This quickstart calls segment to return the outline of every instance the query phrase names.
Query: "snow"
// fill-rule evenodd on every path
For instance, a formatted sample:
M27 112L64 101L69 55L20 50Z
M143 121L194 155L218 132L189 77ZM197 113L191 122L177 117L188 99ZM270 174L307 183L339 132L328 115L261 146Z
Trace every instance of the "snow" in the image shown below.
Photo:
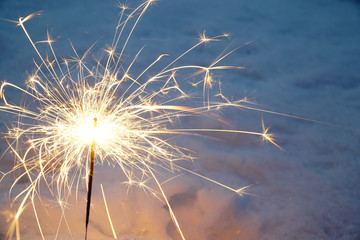
M251 42L224 60L224 64L247 67L243 70L223 71L215 74L221 76L224 94L235 99L247 96L253 98L260 108L315 120L311 121L290 117L239 109L227 109L221 114L238 129L261 131L261 118L271 128L284 152L251 136L228 134L211 134L222 141L186 136L176 141L198 153L194 164L185 163L197 172L235 188L251 185L248 195L240 196L191 174L180 175L163 186L187 239L248 239L276 240L287 239L358 239L360 235L360 192L358 188L360 164L359 120L360 114L360 1L342 0L308 0L298 1L276 0L225 0L221 1L205 0L157 1L148 11L136 29L127 53L131 56L146 43L139 62L150 63L162 52L176 56L196 43L198 35L205 30L209 36L230 33L231 39L223 43L210 43L184 58L181 62L208 65L231 43L230 49ZM71 39L78 52L82 53L98 40L95 47L98 51L111 41L119 10L112 1L47 1L39 0L23 1L5 0L0 2L0 18L15 19L43 9L44 14L25 24L34 41L44 40L48 28L56 40L55 51L60 56L72 56L72 51L67 39ZM164 202L137 188L127 189L119 169L98 165L95 171L93 205L89 230L89 239L112 239L111 229L107 219L99 183L104 187L118 239L180 239ZM35 53L20 28L7 21L0 21L0 79L23 86L28 72L32 72ZM68 232L66 226L62 224L58 239L82 239L84 230L85 202L85 190L79 190L79 201L71 198L66 215L72 236ZM48 221L50 215L60 216L60 210L46 193L43 198L46 209L38 209L46 239L54 239L58 222ZM21 218L22 239L39 239L40 235L32 210L28 209ZM6 178L0 184L0 211L9 210L8 192L12 179ZM0 170L7 171L11 168L13 158L8 153L0 161ZM6 233L8 226L5 215L0 217L0 238ZM204 119L202 123L204 128L220 128L219 123ZM1 111L0 126L4 130L8 120L7 115ZM16 99L16 92L8 91L9 99ZM7 144L1 139L1 156ZM190 119L183 123L191 127L195 123ZM164 179L172 177L172 173L162 173ZM132 7L140 2L128 1Z

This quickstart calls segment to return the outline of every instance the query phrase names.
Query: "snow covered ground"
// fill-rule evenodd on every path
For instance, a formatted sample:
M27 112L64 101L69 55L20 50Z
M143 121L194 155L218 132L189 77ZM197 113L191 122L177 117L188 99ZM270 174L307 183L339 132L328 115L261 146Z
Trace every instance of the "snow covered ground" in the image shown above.
M249 96L263 109L294 115L328 123L324 124L271 114L239 109L227 109L222 115L237 128L260 131L262 118L285 151L281 151L270 144L262 144L259 139L247 135L215 134L221 141L182 136L178 141L198 153L198 158L192 168L209 177L235 188L252 184L248 194L242 197L190 174L183 175L165 184L164 189L169 198L186 238L191 240L232 239L360 239L360 143L359 139L360 121L360 2L353 0L307 0L299 1L277 0L221 0L164 0L156 2L145 15L136 29L127 53L131 55L146 44L140 59L144 66L163 52L176 56L196 43L198 35L205 30L209 36L231 33L230 41L208 44L182 60L181 64L209 65L230 43L233 48L252 41L224 60L224 64L247 67L243 70L221 71L224 94L235 99ZM111 41L119 10L112 1L80 0L47 1L41 0L24 1L4 0L0 2L0 18L13 19L44 9L43 15L28 22L26 26L34 41L44 40L48 28L56 39L55 50L59 57L74 55L66 39L71 39L76 49L82 53L99 39L95 47L98 51ZM128 193L120 170L98 165L95 177L94 195L89 232L91 239L112 239L111 230L106 218L99 183L103 183L118 239L179 239L164 203L135 188ZM35 53L20 28L9 22L0 21L0 79L23 86L28 72L32 72ZM84 203L69 202L67 217L73 235L62 225L58 239L83 239ZM47 213L39 209L46 239L54 239L58 224L48 220L50 215L59 215L59 209L44 196ZM24 212L21 222L22 239L39 239L39 232L32 210ZM8 191L12 179L6 178L0 185L0 208L3 213L9 208ZM12 165L12 158L7 155L0 160L1 171L8 171ZM0 217L0 238L7 232L6 215ZM0 126L5 132L6 113L0 112ZM216 128L220 126L204 118L203 126ZM7 145L1 140L1 156ZM140 2L128 1L130 6L134 7ZM183 123L191 126L191 121Z

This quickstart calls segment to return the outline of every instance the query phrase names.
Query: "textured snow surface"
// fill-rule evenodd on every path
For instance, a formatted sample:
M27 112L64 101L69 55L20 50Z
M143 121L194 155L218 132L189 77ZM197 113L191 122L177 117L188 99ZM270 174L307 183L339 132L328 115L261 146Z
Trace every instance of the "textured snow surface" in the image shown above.
M198 157L191 169L199 169L199 173L235 188L253 184L248 194L242 197L190 174L185 174L163 185L187 240L257 239L266 240L297 239L360 239L360 134L360 2L353 0L271 0L192 0L164 0L156 2L145 15L134 33L127 54L133 54L146 44L140 60L145 66L163 52L175 57L196 43L198 35L205 30L209 36L230 33L231 39L223 43L212 43L201 48L182 60L182 64L208 65L229 45L233 48L252 41L224 60L224 64L247 67L243 70L221 72L224 94L235 99L248 95L262 108L330 123L323 124L270 114L236 109L225 110L223 114L236 128L260 131L262 117L276 137L284 152L269 144L263 144L255 137L230 134L215 134L221 141L191 137L179 137L178 143L198 153ZM81 54L99 39L95 49L99 50L111 41L119 10L112 1L80 0L45 1L41 0L1 0L0 5L0 18L13 19L44 9L43 15L28 22L26 26L35 41L44 40L48 28L57 41L54 47L58 56L69 57L73 54L67 39L71 40ZM137 188L129 189L122 183L125 179L119 169L98 165L95 172L93 206L89 228L89 239L112 239L111 230L107 220L99 183L103 184L118 239L179 239L165 204ZM0 21L0 79L23 86L28 72L32 72L35 53L20 28L9 22ZM63 223L60 229L58 239L83 239L85 210L85 192L82 188L77 204L75 198L70 200L66 216L72 235ZM46 239L55 239L58 221L49 221L49 215L59 216L60 210L47 194L43 198L47 213L43 208L38 211ZM40 235L32 210L28 207L21 219L22 239L39 239ZM0 211L6 212L9 207L8 191L12 180L11 176L0 183ZM11 168L13 158L7 155L0 160L0 170L7 171ZM6 218L0 215L0 239L7 231ZM6 114L0 113L0 128L5 132ZM217 128L219 124L204 119L203 126ZM1 139L0 151L2 156L7 144ZM16 93L9 90L8 99L16 98ZM140 2L128 1L129 6L135 7ZM164 172L164 179L173 175ZM21 184L14 192L20 191ZM183 124L191 126L191 121Z

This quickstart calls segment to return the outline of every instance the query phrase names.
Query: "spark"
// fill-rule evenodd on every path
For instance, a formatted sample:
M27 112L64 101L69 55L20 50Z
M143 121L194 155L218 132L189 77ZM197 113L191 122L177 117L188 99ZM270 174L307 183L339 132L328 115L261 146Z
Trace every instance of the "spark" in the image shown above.
M114 239L117 239L117 235L116 235L114 227L111 219L109 210L105 195L104 190L102 184L100 185L101 187L102 195L104 200L104 204L106 209L107 214L111 228Z
M41 199L39 189L41 184L45 184L60 207L62 212L58 229L63 221L68 226L65 214L68 200L74 191L78 194L79 185L88 182L87 212L90 213L91 188L94 165L107 163L120 169L127 179L126 183L129 187L136 186L148 192L165 202L169 210L170 216L182 239L185 239L185 235L168 200L165 192L157 176L157 168L162 168L172 172L187 172L225 188L239 195L245 194L248 186L237 188L231 187L181 166L181 161L190 161L194 159L192 150L175 145L169 138L178 135L186 135L200 136L204 132L222 132L255 135L279 148L268 129L262 124L263 132L229 129L196 129L176 128L176 123L185 117L194 116L210 117L220 122L227 122L215 113L223 108L232 107L259 110L250 106L247 99L231 101L222 94L219 81L219 91L212 96L217 100L212 100L211 92L218 81L213 77L212 72L221 69L237 69L242 67L217 65L221 61L239 48L222 53L209 67L192 65L176 66L178 61L200 45L230 37L227 33L213 37L206 36L205 31L200 35L198 43L167 63L163 63L164 58L169 58L169 54L160 54L152 63L136 76L131 71L136 60L141 53L142 47L131 61L127 61L124 54L136 26L154 0L147 0L125 16L128 6L118 4L121 11L111 46L103 50L105 57L93 64L87 62L93 45L80 57L70 41L75 56L70 59L59 59L56 55L53 46L55 42L47 31L47 40L34 42L25 27L24 23L43 12L37 12L13 22L20 26L40 59L40 63L35 62L35 71L26 81L27 89L8 82L1 83L0 96L3 102L0 111L15 115L18 119L5 138L9 145L8 151L13 153L16 158L16 166L10 171L5 173L3 177L22 168L22 172L13 183L10 192L24 176L29 180L28 185L14 197L13 203L18 202L16 213L9 214L12 220L7 237L10 239L16 232L16 238L20 239L19 219L28 204L32 205L41 236L45 240L35 205L35 199ZM194 76L205 75L192 86L203 85L202 94L203 101L194 106L180 105L176 103L192 97L182 86L185 82L178 79L178 72L190 69L195 70ZM10 87L18 90L31 99L23 106L11 103L7 100L5 89ZM116 237L102 185L102 194L113 236ZM40 43L50 47L50 54L44 57L39 48ZM161 64L166 65L155 74L150 75L150 70ZM150 182L157 186L157 191L150 187ZM86 230L89 222L89 214L86 219Z

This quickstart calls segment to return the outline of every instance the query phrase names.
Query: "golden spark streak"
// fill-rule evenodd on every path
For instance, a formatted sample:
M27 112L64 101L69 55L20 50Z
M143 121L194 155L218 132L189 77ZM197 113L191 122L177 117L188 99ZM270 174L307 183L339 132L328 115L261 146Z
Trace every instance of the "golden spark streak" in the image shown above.
M105 207L106 209L107 214L111 228L113 235L114 239L117 239L117 235L116 235L115 231L111 218L110 213L108 207L108 206L105 195L104 191L103 186L104 185L100 184L103 198Z

